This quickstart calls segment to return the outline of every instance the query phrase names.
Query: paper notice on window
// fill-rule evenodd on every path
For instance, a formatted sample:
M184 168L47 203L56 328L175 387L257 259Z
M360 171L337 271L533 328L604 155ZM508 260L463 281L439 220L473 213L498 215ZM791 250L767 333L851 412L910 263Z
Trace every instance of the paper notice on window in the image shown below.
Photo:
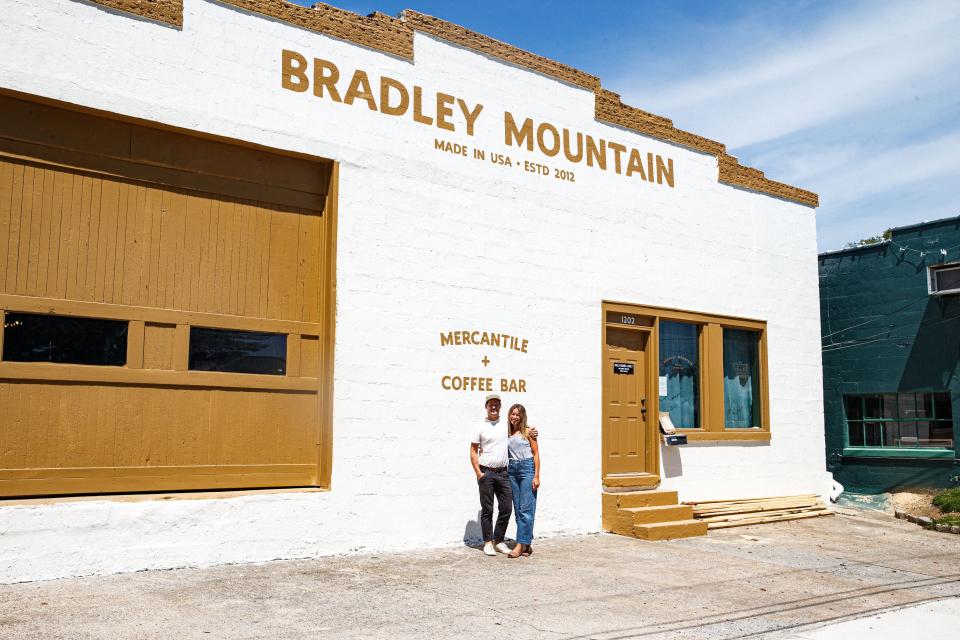
M661 398L667 396L667 376L659 376L659 390L658 394Z

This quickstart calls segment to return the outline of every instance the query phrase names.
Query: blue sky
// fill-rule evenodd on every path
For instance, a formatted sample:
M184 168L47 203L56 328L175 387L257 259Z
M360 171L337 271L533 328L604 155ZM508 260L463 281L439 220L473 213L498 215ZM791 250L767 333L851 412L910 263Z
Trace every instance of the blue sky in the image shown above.
M822 203L817 213L819 250L830 250L893 227L960 214L960 0L870 0L838 2L817 0L714 1L548 2L463 2L373 0L332 2L336 6L366 15L376 10L395 16L406 7L448 20L514 45L600 76L605 87L620 93L629 104L672 118L677 126L722 142L745 164L764 170L769 177L818 192Z

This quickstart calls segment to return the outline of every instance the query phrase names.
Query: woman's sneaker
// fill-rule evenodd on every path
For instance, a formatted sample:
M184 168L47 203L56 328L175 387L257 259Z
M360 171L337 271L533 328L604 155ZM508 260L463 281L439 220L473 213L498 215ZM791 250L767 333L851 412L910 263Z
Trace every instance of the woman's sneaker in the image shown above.
M486 542L483 547L483 553L488 556L494 556L497 555L492 542Z
M496 544L494 548L498 552L505 554L509 554L512 550L503 542L501 542Z

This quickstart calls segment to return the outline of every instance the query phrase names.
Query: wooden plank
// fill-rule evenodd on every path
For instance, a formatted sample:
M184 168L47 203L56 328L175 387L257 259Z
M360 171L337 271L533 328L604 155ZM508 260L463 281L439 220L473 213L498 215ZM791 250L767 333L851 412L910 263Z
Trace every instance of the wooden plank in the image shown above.
M15 286L11 291L22 294L26 293L29 268L30 242L32 235L32 225L34 221L34 209L33 200L35 195L34 184L40 180L38 175L40 171L35 167L27 165L24 170L24 178L22 192L22 198L20 206L20 222L18 244L16 278Z
M317 452L316 485L330 489L332 480L333 434L333 399L336 314L336 273L338 208L339 196L339 163L333 163L330 168L326 201L320 234L322 246L318 259L322 261L320 275L317 286L321 292L319 319L324 328L320 342L320 356L317 408Z
M7 234L6 282L0 281L0 290L9 293L15 293L17 277L19 266L19 242L22 224L22 205L25 175L26 173L24 165L18 164L13 169L10 192L11 196L9 228Z
M126 224L123 270L123 282L121 300L121 304L132 305L137 303L140 280L140 271L142 264L142 210L144 202L145 186L130 184L127 189Z
M172 261L166 273L167 277L167 294L165 307L176 309L190 309L189 302L189 292L190 280L188 276L186 256L186 239L188 204L192 196L182 193L171 193L170 211L168 209L166 221L170 228Z
M226 307L226 312L232 315L241 315L239 290L241 286L240 274L241 232L243 203L233 201L229 220L227 240L228 254L228 281Z
M295 334L287 334L286 357L286 375L292 377L299 377L301 373L301 340L299 335Z
M0 307L0 361L4 360L3 359L3 348L5 329L5 310ZM0 433L4 430L0 429ZM0 406L4 406L1 403Z
M259 220L259 227L258 236L260 244L259 291L259 308L256 317L268 318L268 306L270 263L271 236L270 235L272 216L264 209L256 208L256 214Z
M720 515L707 517L697 517L697 519L709 522L730 522L746 520L752 520L758 518L770 517L795 513L815 513L829 510L822 506L818 508L781 509L762 512Z
M758 497L738 499L709 500L691 501L685 501L684 504L695 505L700 505L720 503L737 503L753 501L763 501L784 498L789 498L808 497L815 498L819 496L816 494L798 494L796 495L787 495L763 497Z
M765 518L758 518L754 520L718 523L708 523L708 529L717 529L768 523L817 517L829 516L834 514L828 511L823 513L804 513L781 516L773 516Z
M176 325L151 323L144 323L143 368L148 369L173 370L173 345Z
M120 186L118 182L111 180L101 180L101 196L100 213L97 237L97 256L95 276L95 300L101 302L110 302L114 299L112 293L113 277L112 268L115 258L116 237L119 213Z
M308 336L320 336L324 326L318 323L309 323L287 320L276 320L224 315L102 303L0 294L0 307L13 311L40 313L122 320L137 320L165 324L187 324L217 328L278 333L295 333Z
M271 215L270 238L270 261L267 317L288 320L300 320L296 304L297 251L298 214L287 212L275 212Z
M8 478L6 472L0 472L0 495L13 497L70 494L147 492L168 491L266 488L281 487L310 487L313 482L313 465L238 465L225 468L221 466L205 467L152 467L153 474L139 474L124 467L115 469L105 468L103 474L91 477L78 473L71 474L69 469L62 476L53 476L37 478Z
M58 285L59 298L76 298L74 294L78 287L77 282L78 273L80 222L83 199L83 181L82 176L71 174L68 211L64 218L65 229L64 234L64 246L63 251L64 259L61 259L61 273Z
M127 353L126 366L130 369L139 369L143 368L144 353L144 345L145 323L141 320L129 322L128 327Z
M299 341L300 345L300 374L309 377L319 377L320 340L315 336L301 336Z
M227 232L226 221L230 214L233 205L229 201L217 200L214 207L211 229L211 239L214 249L214 267L213 276L214 284L211 293L211 301L210 312L227 314L224 300L226 293L226 258L227 250L225 238Z
M159 230L160 248L157 276L156 306L163 308L178 308L174 299L176 273L177 249L179 241L178 225L179 203L182 194L164 190L161 199L162 205Z
M135 190L135 185L122 181L118 183L117 213L115 226L116 230L113 240L112 251L113 261L108 266L108 272L110 276L110 281L109 285L111 293L107 302L118 304L123 304L126 267L126 251L127 247L129 193Z
M60 259L63 242L63 217L68 206L70 187L72 175L66 172L58 171L54 175L53 188L54 192L52 206L50 211L51 221L51 231L49 239L47 269L47 278L41 289L41 295L54 298L59 297L60 270Z
M86 280L82 300L104 302L97 294L98 288L97 276L101 259L101 235L100 231L103 202L104 180L94 177L91 181L91 204L89 222L89 234L87 254Z
M181 323L176 325L173 347L173 365L175 371L188 371L189 365L190 325Z
M10 231L10 220L13 196L13 180L15 164L7 159L0 158L0 293L4 290L6 281L9 237Z
M161 271L163 267L161 250L162 244L162 222L164 214L166 201L166 193L152 185L148 190L149 195L147 209L149 213L149 237L148 241L150 249L148 263L149 267L147 271L147 295L140 304L155 307L162 307L162 301L163 292L161 287L162 277Z
M46 286L49 275L49 261L55 191L54 187L56 172L45 168L42 172L43 177L39 202L36 261L31 268L31 273L28 279L28 291L33 295L47 295Z
M182 303L182 308L194 311L199 310L202 240L203 210L209 204L206 198L190 196L187 200L184 221L184 245L182 251L181 269L179 277L183 282L177 281L183 287L178 296Z
M26 161L38 166L45 166L62 170L79 171L98 178L125 179L160 185L164 188L223 194L233 198L254 200L271 203L277 206L308 209L317 214L322 213L323 195L287 189L270 184L257 184L229 178L191 173L177 169L155 166L148 166L123 160L104 157L88 153L46 147L4 139L0 152L5 157Z

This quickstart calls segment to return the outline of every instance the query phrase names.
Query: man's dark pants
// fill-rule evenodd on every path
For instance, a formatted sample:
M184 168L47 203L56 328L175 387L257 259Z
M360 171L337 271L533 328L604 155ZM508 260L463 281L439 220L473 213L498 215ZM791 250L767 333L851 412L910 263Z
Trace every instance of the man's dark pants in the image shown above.
M483 475L478 481L481 509L480 523L484 542L491 541L499 542L503 540L509 522L512 509L512 493L507 468L494 469L480 465ZM494 496L497 498L498 515L495 529L491 533Z

